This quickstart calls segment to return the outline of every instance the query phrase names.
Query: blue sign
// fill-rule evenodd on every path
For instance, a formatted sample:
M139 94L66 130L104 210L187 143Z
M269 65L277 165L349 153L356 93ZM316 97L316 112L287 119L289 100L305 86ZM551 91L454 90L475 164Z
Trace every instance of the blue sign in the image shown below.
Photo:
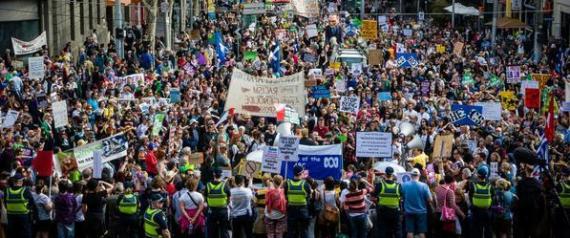
M379 102L380 101L388 101L392 100L392 97L391 92L379 92L377 97L378 97Z
M316 98L314 99L326 98L330 98L331 96L329 89L325 86L319 85L320 86L316 86L312 87L312 97Z
M456 125L459 126L463 125L478 126L483 123L484 119L482 112L482 106L464 105L457 104L453 104L451 107L452 112L450 116L451 121Z
M331 176L337 180L341 178L343 165L342 148L342 144L334 144L336 145L313 146L299 145L298 152L298 156L299 160L296 162L282 162L281 171L281 175L285 175L286 178L294 178L293 169L296 164L302 165L308 173L308 176L318 180L323 180L329 176Z
M180 89L176 88L172 88L170 91L170 103L177 103L181 101L181 94Z
M398 53L396 56L396 60L399 67L406 68L410 68L417 67L417 66L419 63L417 59L417 55L414 53Z

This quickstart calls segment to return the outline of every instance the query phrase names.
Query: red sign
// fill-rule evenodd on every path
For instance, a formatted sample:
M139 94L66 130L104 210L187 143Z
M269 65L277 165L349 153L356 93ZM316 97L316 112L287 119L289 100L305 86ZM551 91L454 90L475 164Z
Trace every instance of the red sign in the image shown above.
M537 109L540 108L540 90L535 88L526 88L525 91L525 107L529 108L533 108Z

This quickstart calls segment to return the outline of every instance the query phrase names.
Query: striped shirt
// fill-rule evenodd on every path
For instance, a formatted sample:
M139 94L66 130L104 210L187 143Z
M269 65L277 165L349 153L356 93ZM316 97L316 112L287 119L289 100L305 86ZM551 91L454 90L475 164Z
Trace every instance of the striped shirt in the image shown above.
M369 192L370 191L366 189L362 189L362 190L347 193L345 196L344 203L344 208L348 213L351 216L355 216L367 213L367 208L365 198L366 200L366 196Z

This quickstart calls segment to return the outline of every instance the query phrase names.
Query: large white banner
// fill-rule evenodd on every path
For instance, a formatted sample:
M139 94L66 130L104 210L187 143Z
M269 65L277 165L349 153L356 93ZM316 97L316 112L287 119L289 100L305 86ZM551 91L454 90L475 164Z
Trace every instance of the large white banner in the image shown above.
M28 42L17 39L13 37L11 38L15 56L16 55L24 55L34 53L42 49L42 46L47 45L47 36L45 31L39 35L39 36L32 40Z
M296 12L296 14L305 17L310 18L314 18L319 17L319 12L320 12L318 0L291 0L291 4L292 4Z
M276 117L276 111L275 104L287 104L296 110L301 118L304 116L306 95L304 84L305 80L302 72L294 75L277 78L258 77L250 75L238 69L234 68L231 80L225 107L225 112L234 107L235 113L247 113L253 116L270 117Z
M53 102L52 105L52 109L54 124L55 128L59 128L64 127L68 124L68 120L67 105L65 100L60 100L62 101Z
M95 151L100 150L102 151L101 159L103 164L104 163L123 157L127 155L128 145L127 137L122 133L107 137L107 138L90 143L73 149L73 155L76 162L77 166L80 171L93 166L93 159Z
M365 157L388 158L392 158L392 133L376 132L357 132L356 145L356 157Z
M474 104L481 107L482 105L482 114L485 120L500 121L501 119L502 107L500 102L478 102Z

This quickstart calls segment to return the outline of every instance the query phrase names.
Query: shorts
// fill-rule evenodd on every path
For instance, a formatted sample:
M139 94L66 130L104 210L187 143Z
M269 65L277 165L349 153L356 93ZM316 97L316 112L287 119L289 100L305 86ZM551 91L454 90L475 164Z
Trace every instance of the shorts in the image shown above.
M49 232L51 228L52 221L50 220L38 220L35 226L37 232Z
M415 234L426 233L428 229L428 226L427 213L422 213L416 214L410 213L406 213L405 216L405 222L406 232Z

